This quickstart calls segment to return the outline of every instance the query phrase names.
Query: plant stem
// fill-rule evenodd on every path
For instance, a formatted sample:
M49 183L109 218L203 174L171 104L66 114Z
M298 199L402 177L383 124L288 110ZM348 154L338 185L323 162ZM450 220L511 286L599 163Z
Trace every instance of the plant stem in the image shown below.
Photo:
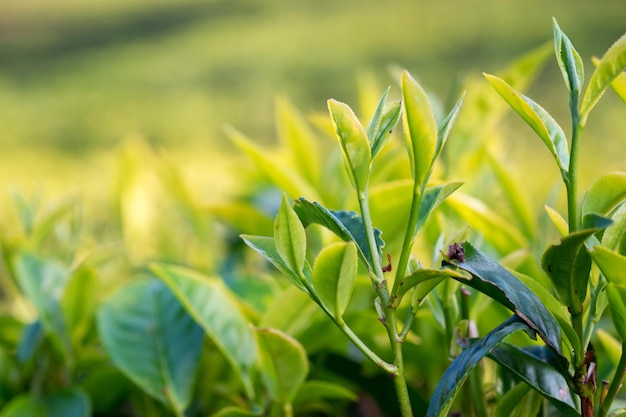
M397 321L395 308L389 307L386 312L387 314L387 329L393 352L393 363L397 372L393 379L394 385L396 390L396 394L402 417L412 417L413 415L404 370L402 347L401 340L397 332Z
M568 212L568 224L570 233L576 232L580 228L580 223L578 211L577 191L578 177L578 162L580 143L580 139L583 129L579 122L579 117L576 109L572 109L572 136L570 156L568 172L568 181L566 181Z
M626 374L626 343L622 345L622 351L619 363L616 370L613 380L611 382L606 396L600 405L599 417L603 417L606 416L622 384L624 378Z

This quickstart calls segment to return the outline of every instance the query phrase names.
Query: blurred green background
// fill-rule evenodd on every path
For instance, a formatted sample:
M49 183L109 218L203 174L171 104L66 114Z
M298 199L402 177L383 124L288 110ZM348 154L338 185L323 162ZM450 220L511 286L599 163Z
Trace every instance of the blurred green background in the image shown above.
M626 29L626 2L622 0L583 1L455 0L346 0L286 1L202 0L154 1L122 0L97 1L75 0L3 0L0 6L0 187L4 195L9 187L31 190L41 188L52 194L76 191L85 194L98 194L109 188L119 145L136 136L165 150L206 193L232 190L226 171L232 168L232 151L222 127L231 124L256 139L270 143L275 135L273 105L276 94L286 94L304 113L323 112L329 96L356 105L359 81L376 79L382 91L388 85L396 86L393 68L406 68L442 101L461 78L496 71L512 59L551 39L551 16L556 17L579 51L590 74L592 55L601 55ZM553 61L530 93L552 113L566 117L565 88ZM588 152L609 155L610 131L624 132L624 118L597 109L589 125ZM526 137L533 133L511 117L513 127ZM603 150L594 145L594 136L605 145ZM610 109L613 96L600 105Z

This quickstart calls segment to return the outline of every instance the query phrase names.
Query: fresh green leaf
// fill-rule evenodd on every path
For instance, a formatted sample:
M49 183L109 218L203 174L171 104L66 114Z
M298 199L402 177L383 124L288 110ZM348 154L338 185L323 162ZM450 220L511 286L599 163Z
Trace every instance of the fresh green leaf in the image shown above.
M460 279L467 279L467 276L455 270L445 268L443 269L417 269L402 279L398 286L398 300L395 302L398 304L404 295L411 289L419 285L428 281L434 281L439 282L443 279L454 277Z
M380 130L384 107L385 107L386 99L391 89L390 85L385 91L379 101L373 116L372 117L367 126L366 129L367 136L370 142L372 150L372 160L376 154L373 151L375 139L378 134Z
M590 253L593 260L600 269L609 282L626 287L626 257L597 244L591 251Z
M626 343L626 286L621 285L614 282L609 282L607 286L607 294L613 323L617 332L623 343Z
M261 351L261 372L267 389L271 397L276 401L287 404L292 402L308 375L309 365L306 352L299 342L287 334L277 329L256 329L257 337Z
M589 113L596 104L610 83L626 69L626 33L611 46L600 60L597 66L591 76L580 105L580 115L581 119L580 124L584 126Z
M440 417L448 415L448 413L456 396L473 368L499 344L508 336L522 329L531 335L532 329L517 316L513 316L490 332L483 338L478 340L469 347L461 352L453 362L448 367L441 378L431 398L426 417Z
M532 388L527 383L518 383L513 388L509 389L499 398L495 415L495 417L505 417L520 416L518 408L526 404L523 400ZM522 417L528 414L521 414ZM535 413L527 415L537 415Z
M203 335L202 330L185 311L183 306L168 287L158 280L143 280L122 287L105 301L98 312L98 325L103 343L114 364L130 379L149 395L172 407L181 414L191 402L195 374L202 349Z
M548 112L531 99L513 89L512 87L503 80L493 75L484 74L485 78L499 94L537 134L548 148L550 152L553 156L559 167L563 178L566 178L569 167L569 154L566 137L562 129Z
M299 276L286 265L278 253L275 244L274 238L270 237L246 235L241 235L242 240L251 248L261 255L282 273L298 288L303 291L308 292L302 282ZM309 267L308 262L305 266L305 276L311 276L310 265Z
M456 123L464 100L465 98L466 92L463 92L461 96L458 100L455 105L450 112L446 117L441 123L438 128L437 141L436 146L435 155L434 159L437 159L441 153L448 139L452 129Z
M16 358L20 363L24 363L32 359L44 338L44 332L42 328L42 324L40 320L38 320L24 327L21 336L16 352Z
M566 220L554 209L546 205L544 207L548 215L548 216L558 231L562 236L566 236L569 232L569 227Z
M530 353L513 345L506 343L502 343L491 352L490 357L514 373L552 403L564 416L572 417L581 416L576 407L576 403L568 385L568 382L562 374L550 364Z
M220 279L208 277L188 269L171 265L161 264L154 264L150 267L158 277L166 283L183 305L188 314L198 323L224 356L243 385L249 398L254 398L254 391L252 387L252 380L253 368L257 361L257 350L253 334L249 326L249 320L242 314L240 305Z
M370 146L366 132L358 119L349 106L336 100L330 99L328 102L328 107L336 134L339 140L344 156L347 171L351 181L357 192L362 192L366 189L369 179L371 156Z
M276 154L265 150L260 147L253 141L232 127L227 127L226 132L233 143L238 148L250 158L261 173L266 178L292 198L296 198L303 195L307 196L314 199L319 199L318 194L315 190L300 174L285 163L279 163L276 158Z
M428 180L432 166L434 162L437 143L437 127L434 115L428 98L425 92L419 84L413 79L407 71L402 72L402 87L403 123L405 135L408 147L412 175L416 184L425 184Z
M287 267L298 276L302 273L305 264L306 250L306 234L303 226L300 220L288 201L286 195L284 195L274 224L274 242L279 255Z
M626 103L626 72L623 72L617 76L612 82L611 85L614 90L619 97Z
M572 102L577 106L577 101L584 82L584 69L581 57L574 47L570 40L560 28L556 21L553 17L553 33L555 50L557 61L562 73L566 85L570 93L570 97L574 99Z
M583 302L586 296L591 263L591 259L584 245L586 240L600 229L586 229L571 234L562 238L560 244L550 246L545 252L542 258L542 267L551 279L560 300L567 306L572 314L577 314L583 311Z
M626 255L626 203L617 208L611 219L614 223L608 227L603 234L602 239L602 245L623 255Z
M88 396L80 388L71 388L45 395L41 398L37 398L32 395L22 395L13 399L3 407L0 413L0 417L89 417L91 414L91 404Z
M340 399L355 402L358 398L356 394L342 385L337 384L325 381L306 381L300 388L296 396L293 401L294 404L300 404L327 399Z
M626 172L611 172L600 177L591 185L585 194L582 204L582 215L584 216L592 213L604 216L608 215L615 207L626 199Z
M254 412L237 407L233 406L234 407L228 407L224 408L217 412L211 415L211 417L257 417L262 415L262 412Z
M343 322L343 315L350 301L357 272L358 262L356 246L352 243L338 242L325 247L319 254L313 267L313 283L317 294L322 304L332 315L339 323Z
M532 329L536 331L546 344L560 354L561 350L561 333L559 325L541 301L530 289L511 273L479 251L469 242L465 242L463 245L466 261L456 264L457 267L470 273L475 279L461 281L467 285L485 294L514 312L526 322Z
M418 219L414 233L417 233L428 219L433 211L447 198L455 191L464 184L461 182L451 182L444 184L435 186L427 187L424 191L420 204L418 215Z
M294 208L302 223L305 227L312 223L319 224L323 226L345 241L352 241L357 244L358 253L363 261L371 268L372 262L369 254L368 243L362 218L356 212L350 211L336 211L327 209L316 202L311 202L302 197L295 201ZM374 228L374 235L377 244L379 255L385 244L381 237L382 232L378 229Z
M93 270L85 268L81 268L73 274L67 284L61 301L61 305L67 324L68 329L72 332L72 338L76 344L87 335L92 325L98 302L100 284L98 278Z
M321 164L316 141L313 133L304 118L286 97L280 97L276 99L276 125L279 138L284 145L290 150L290 154L294 161L294 166L296 166L303 176L309 183L314 184L319 181Z
M25 394L14 398L5 405L0 413L0 417L47 417L47 414L42 403L36 400L32 395Z
M396 101L385 106L379 125L378 130L371 138L368 132L368 137L370 137L372 160L377 156L391 135L399 120L402 108L400 101Z

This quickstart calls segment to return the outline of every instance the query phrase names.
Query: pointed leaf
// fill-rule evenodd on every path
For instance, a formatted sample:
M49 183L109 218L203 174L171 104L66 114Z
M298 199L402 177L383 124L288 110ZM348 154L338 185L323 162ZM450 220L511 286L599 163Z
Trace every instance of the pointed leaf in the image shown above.
M307 292L307 291L299 276L294 273L284 262L278 253L275 246L274 238L269 237L246 235L242 235L240 236L247 245L261 255L282 273L298 288L303 291ZM305 271L305 277L307 274L305 269Z
M301 387L294 399L294 404L300 404L327 399L337 399L346 400L354 402L358 400L358 396L353 392L342 385L324 381L306 381Z
M211 415L211 417L259 417L263 414L260 412L254 412L237 407L226 407Z
M356 243L359 255L365 263L371 267L372 263L370 258L367 240L363 220L356 212L348 211L336 211L327 209L316 202L311 202L303 198L299 198L294 205L294 209L305 227L312 223L319 224L323 226L345 241L352 241ZM378 251L380 253L385 244L381 237L382 232L375 228L374 233Z
M576 403L568 386L568 382L562 374L550 364L531 354L526 351L507 343L502 343L491 352L490 356L501 365L507 368L536 390L547 399L561 412L563 416L573 417L580 416L580 412L576 410Z
M513 316L490 332L483 338L478 340L468 348L461 352L445 371L431 398L426 417L435 417L446 416L456 396L473 368L499 344L509 335L520 330L523 330L530 334L533 331L521 320L517 316Z
M626 287L626 257L597 244L590 253L593 260L600 269L609 282Z
M619 206L612 217L613 224L606 229L602 238L602 245L621 254L626 255L626 204Z
M280 403L291 403L308 375L309 367L308 359L305 350L296 339L277 329L256 329L257 336L261 350L261 372L266 386L271 397Z
M581 57L574 47L570 40L560 28L556 21L553 17L553 33L556 57L566 85L570 93L571 97L575 98L574 104L576 103L584 82L584 69Z
M388 87L383 94L377 105L376 109L372 118L369 122L366 128L366 133L371 145L372 153L372 160L376 153L373 151L374 147L375 140L380 131L381 123L383 115L383 111L385 106L386 99L392 87Z
M612 87L616 93L621 99L625 104L626 102L626 72L623 72L615 78L611 84Z
M313 267L313 283L318 296L322 304L332 315L339 323L343 323L342 317L349 303L357 273L358 262L356 246L351 243L338 242L324 248L319 254Z
M312 186L294 170L284 163L277 162L276 157L276 153L267 151L258 146L256 143L232 127L228 127L226 132L233 143L251 159L261 174L292 198L296 198L303 195L318 199L318 194Z
M183 412L191 400L193 385L203 342L203 333L201 328L191 319L170 289L158 280L135 282L123 287L108 298L101 307L98 313L98 326L103 343L114 364L130 379L149 395L172 407L179 413Z
M400 118L402 107L400 101L395 101L386 106L384 109L378 130L371 140L371 148L372 160L376 157L390 137Z
M520 414L519 408L527 405L528 401L522 401L531 389L530 385L523 383L518 383L513 388L509 389L498 399L498 403L495 415L497 417L525 416L527 414ZM537 415L535 413L527 415ZM541 398L538 395L537 398Z
M557 163L561 171L563 177L565 178L569 168L569 154L566 137L562 129L548 112L531 99L513 89L512 87L503 80L493 75L484 74L485 78L499 94L537 134L547 147Z
M419 84L412 78L408 72L404 71L402 74L402 87L403 123L405 135L408 147L412 175L416 184L423 184L427 181L432 166L434 162L437 142L437 126L431 105L425 92Z
M548 216L556 228L559 233L563 236L567 235L569 231L569 227L566 220L554 209L546 205L544 207L548 215Z
M72 333L73 340L78 343L90 330L93 325L93 320L98 303L100 282L92 269L82 268L73 274L66 286L61 302L61 304L68 328Z
M397 304L399 304L399 300L411 289L425 282L434 280L439 281L444 279L453 277L459 279L467 279L467 276L459 272L452 269L445 268L443 269L418 269L413 272L402 279L398 286L398 299Z
M319 180L321 163L317 150L317 144L313 133L304 118L286 97L280 97L276 99L276 123L278 135L282 143L290 150L290 154L294 160L294 164L300 171L302 175L309 183L314 184Z
M610 83L626 69L626 33L611 46L600 60L597 66L591 76L580 105L580 110L581 124L584 125L589 113L598 101Z
M344 156L347 171L353 185L358 192L362 192L366 189L369 178L369 174L371 157L370 145L365 130L349 106L336 100L330 99L328 102L328 107L336 134L339 140Z
M274 223L274 243L279 254L286 266L298 276L301 274L304 268L306 252L306 236L304 228L300 220L288 201L286 195L283 195L283 199Z
M525 321L532 329L536 331L546 344L560 354L561 350L561 332L557 322L537 296L523 283L508 271L482 253L469 242L463 243L465 262L456 263L457 267L470 273L475 278L468 281L462 281L467 285L485 294L511 310Z
M415 233L420 230L431 214L439 205L463 184L462 182L452 182L444 184L425 188L425 190L420 202L420 206L418 216Z
M585 240L598 231L600 229L588 229L573 233L561 239L560 245L552 245L546 250L542 258L542 267L551 279L555 289L559 298L570 310L573 315L579 313L584 309L582 305L587 293L587 287L591 265L591 259L584 246Z
M435 159L437 159L441 153L458 118L466 94L465 90L461 96L458 100L455 105L447 116L438 127L437 141L436 146L435 155Z
M609 214L616 206L626 199L626 172L611 172L600 177L591 185L585 194L582 204L582 211L583 217L588 214L592 213L605 216Z
M257 360L257 353L256 344L248 320L241 311L240 306L221 280L208 277L194 271L185 268L163 264L152 264L151 269L174 293L190 316L198 323L231 365L234 372L242 383L249 398L253 398L252 377L254 366Z

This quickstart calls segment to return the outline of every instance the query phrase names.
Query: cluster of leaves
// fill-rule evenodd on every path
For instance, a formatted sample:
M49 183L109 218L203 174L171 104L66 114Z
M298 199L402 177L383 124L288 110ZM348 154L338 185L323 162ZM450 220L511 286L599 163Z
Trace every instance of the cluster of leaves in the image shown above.
M0 416L177 415L249 416L345 415L351 407L379 406L385 414L444 416L453 408L480 416L534 415L556 411L564 415L606 416L614 405L626 365L626 203L626 173L616 172L599 177L579 200L577 193L579 141L590 111L610 84L626 102L626 36L617 41L599 61L585 89L582 59L555 22L553 46L542 46L486 80L469 79L448 114L440 115L436 103L407 71L400 75L400 100L390 99L391 88L378 100L363 100L362 113L373 115L365 125L346 103L328 100L329 117L313 118L319 129L340 142L321 140L302 115L285 99L277 100L277 128L282 144L281 152L268 151L232 128L228 132L234 144L255 163L253 177L245 178L252 190L243 200L203 207L172 164L135 143L123 150L118 195L119 225L101 227L93 237L81 228L80 205L73 199L47 211L16 197L21 233L2 235L3 260L0 271ZM546 206L547 216L562 236L560 244L548 245L537 224L543 216L534 209L496 151L499 123L509 104L546 144L566 185L568 216ZM524 93L554 49L567 87L572 118L572 136L569 140L555 119ZM504 193L507 210L497 210L486 204L494 195L472 188L489 182ZM229 226L235 238L218 239L213 220ZM379 90L371 84L361 87L364 98ZM152 160L154 172L145 171L138 161ZM165 223L160 213L176 213L176 219ZM102 240L123 241L123 245L102 246ZM418 259L433 259L427 268ZM597 388L600 377L610 381Z

